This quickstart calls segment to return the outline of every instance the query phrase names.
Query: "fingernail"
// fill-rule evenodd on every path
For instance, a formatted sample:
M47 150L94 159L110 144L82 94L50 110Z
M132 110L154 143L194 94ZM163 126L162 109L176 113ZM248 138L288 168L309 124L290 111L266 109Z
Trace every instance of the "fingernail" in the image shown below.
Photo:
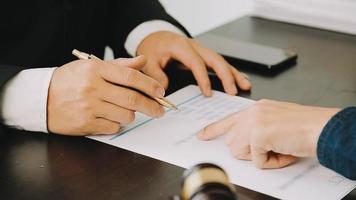
M250 83L250 80L247 78L246 77L243 81L247 83Z
M233 86L231 90L231 94L233 95L237 95L237 91L238 93L236 86Z
M157 97L162 98L165 96L165 91L162 87L158 87L156 90L156 93Z
M203 140L204 138L204 133L205 132L201 131L197 134L197 138L200 140Z
M253 87L252 86L251 82L247 79L245 79L244 81L243 79L244 85L245 83L248 88L249 88Z
M207 97L211 97L212 96L212 92L211 89L207 89L205 90L205 94Z
M160 107L159 113L157 117L159 118L164 116L165 112L164 108L162 107Z
M246 74L244 73L240 73L247 79L249 79L249 76Z

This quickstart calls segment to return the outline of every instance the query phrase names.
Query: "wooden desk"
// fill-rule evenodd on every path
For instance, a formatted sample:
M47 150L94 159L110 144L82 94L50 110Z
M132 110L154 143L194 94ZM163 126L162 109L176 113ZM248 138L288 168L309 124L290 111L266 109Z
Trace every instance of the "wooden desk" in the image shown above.
M166 163L88 139L79 137L67 137L9 130L6 134L0 136L0 199L124 199L166 200L169 196L178 192L180 185L180 179L183 169ZM356 101L356 37L337 33L286 24L253 18L243 18L212 31L206 34L219 34L228 37L236 37L247 41L296 50L299 54L298 65L274 76L248 73L253 81L254 87L251 93L243 93L242 96L249 97L253 99L268 98L310 104L328 106L340 106L355 105ZM169 91L174 91L194 81L189 73L170 70L169 74L176 76L172 79ZM274 199L264 195L241 187L237 187L238 194L240 199ZM356 199L356 190L344 199ZM221 89L216 79L213 78L214 88Z

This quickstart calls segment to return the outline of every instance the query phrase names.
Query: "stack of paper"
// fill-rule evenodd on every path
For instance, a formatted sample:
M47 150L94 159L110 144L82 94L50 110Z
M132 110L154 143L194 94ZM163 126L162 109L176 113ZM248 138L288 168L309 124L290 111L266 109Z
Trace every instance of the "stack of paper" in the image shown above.
M356 34L356 0L255 0L253 15L261 17L287 22L310 26L352 34Z

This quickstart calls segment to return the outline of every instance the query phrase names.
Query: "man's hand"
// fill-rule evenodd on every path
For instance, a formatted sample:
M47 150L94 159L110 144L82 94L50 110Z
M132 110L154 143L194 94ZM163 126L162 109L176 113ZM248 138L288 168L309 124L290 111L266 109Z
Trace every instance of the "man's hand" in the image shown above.
M121 124L131 123L134 119L134 113L136 110L152 117L159 117L164 114L164 110L158 103L147 96L156 97L160 98L164 96L164 88L155 80L136 70L145 65L146 63L144 56L131 59L118 59L111 62L106 62L94 59L90 60L80 60L69 63L55 70L50 84L47 107L48 111L47 123L49 132L68 135L112 134L118 132ZM143 91L146 95L142 94L132 89Z
M339 109L306 106L290 103L280 102L268 100L261 100L251 107L238 113L233 114L225 119L207 126L203 131L198 134L198 138L202 140L208 140L213 139L221 135L226 134L226 142L229 147L231 152L237 159L248 160L252 160L258 168L278 168L286 166L296 161L297 157L316 157L317 142L321 133L323 128L333 115L337 113Z
M168 79L163 70L169 61L173 59L182 63L191 70L201 90L205 96L211 96L211 86L207 71L207 67L211 68L217 75L222 82L225 91L229 94L236 95L238 91L236 85L237 85L244 90L250 90L251 85L246 76L227 63L224 58L211 50L202 46L194 40L174 33L161 31L154 33L145 38L138 48L137 53L139 55L145 55L148 60L146 66L142 69L144 73L157 80L166 88L168 87Z

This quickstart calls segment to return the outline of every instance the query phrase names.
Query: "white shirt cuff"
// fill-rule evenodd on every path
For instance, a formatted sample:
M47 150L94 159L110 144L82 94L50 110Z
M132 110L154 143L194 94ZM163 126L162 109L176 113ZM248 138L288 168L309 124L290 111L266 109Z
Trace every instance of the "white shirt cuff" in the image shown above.
M28 69L22 71L6 83L2 92L2 98L0 102L1 109L1 115L5 124L12 127L29 131L48 132L47 127L47 98L49 86L55 68L37 68L35 69Z
M136 56L136 53L139 46L144 39L151 34L156 32L163 31L167 31L176 33L185 36L187 35L181 30L175 26L168 22L161 20L152 20L143 23L139 25L134 29L132 30L128 36L124 45L127 52L132 56Z

